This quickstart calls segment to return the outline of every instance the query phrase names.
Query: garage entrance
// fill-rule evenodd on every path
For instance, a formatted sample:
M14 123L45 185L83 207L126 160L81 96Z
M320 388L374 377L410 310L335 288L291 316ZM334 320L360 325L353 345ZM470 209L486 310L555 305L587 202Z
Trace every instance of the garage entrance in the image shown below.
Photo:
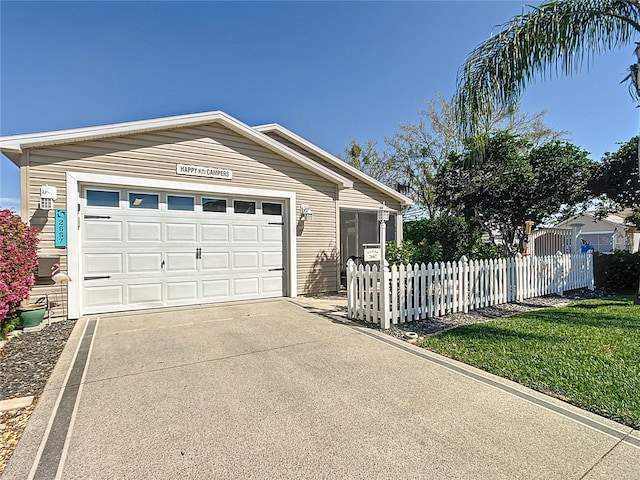
M81 267L83 287L83 312L87 314L148 308L284 296L285 277L285 206L282 200L181 192L165 192L134 188L128 189L86 186L82 189L80 225L81 235Z

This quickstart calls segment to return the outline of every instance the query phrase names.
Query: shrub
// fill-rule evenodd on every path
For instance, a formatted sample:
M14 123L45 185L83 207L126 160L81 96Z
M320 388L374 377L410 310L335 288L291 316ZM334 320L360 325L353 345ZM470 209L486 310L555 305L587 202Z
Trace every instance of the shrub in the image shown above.
M423 219L404 223L404 234L405 240L399 245L394 242L387 243L386 258L390 264L409 264L448 261L458 261L464 254L470 259L496 258L497 254L496 244L483 242L481 228L461 217L445 216L429 219Z
M0 321L4 327L6 319L12 317L22 301L28 298L30 291L34 284L37 265L37 246L38 240L37 231L21 221L20 217L7 210L0 210Z
M6 340L9 333L13 331L20 323L20 317L16 317L14 318L9 318L0 323L0 340Z
M597 252L594 255L594 280L597 287L621 293L628 292L637 292L640 273L640 253L631 253L627 251L617 250L610 254L604 254Z
M396 265L413 263L416 253L416 248L412 241L404 240L399 246L395 241L388 242L385 249L385 256L390 265Z
M468 221L461 217L449 216L442 216L433 218L406 222L404 226L404 238L413 242L417 249L423 251L419 261L427 263L429 261L457 261L464 255L471 259L488 258L495 258L497 251L494 244L482 243L482 229L472 221Z

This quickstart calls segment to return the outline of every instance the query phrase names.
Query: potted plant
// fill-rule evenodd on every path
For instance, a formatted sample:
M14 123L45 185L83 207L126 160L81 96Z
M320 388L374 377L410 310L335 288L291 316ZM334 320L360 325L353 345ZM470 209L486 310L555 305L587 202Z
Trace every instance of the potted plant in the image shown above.
M46 312L46 306L37 304L35 305L31 305L20 307L18 310L19 315L21 324L24 328L31 328L36 327L40 325L43 319Z

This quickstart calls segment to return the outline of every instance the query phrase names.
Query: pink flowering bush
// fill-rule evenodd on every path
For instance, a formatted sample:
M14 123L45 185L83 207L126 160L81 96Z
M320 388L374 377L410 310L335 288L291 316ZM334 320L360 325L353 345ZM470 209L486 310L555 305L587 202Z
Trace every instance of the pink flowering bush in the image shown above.
M38 263L37 250L38 239L36 230L22 222L21 218L8 210L0 210L0 322L4 325L7 319L12 317L23 300L27 298L35 282L35 275Z

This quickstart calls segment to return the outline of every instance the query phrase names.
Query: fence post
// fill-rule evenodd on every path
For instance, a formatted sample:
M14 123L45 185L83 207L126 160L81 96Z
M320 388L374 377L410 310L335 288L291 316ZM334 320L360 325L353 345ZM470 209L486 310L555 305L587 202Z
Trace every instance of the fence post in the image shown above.
M379 309L381 312L380 321L380 325L381 329L385 330L390 328L389 301L389 283L388 268L382 265L380 273L380 294Z
M354 308L356 299L355 290L355 281L354 270L355 262L350 259L347 263L347 290L348 312L348 318L353 320L354 316Z
M555 275L554 282L555 282L558 295L562 297L564 296L563 271L563 252L558 251L555 256Z
M591 292L595 290L594 277L594 254L593 250L588 250L587 255L588 266L587 269L587 273L589 277L588 284L588 288Z
M522 255L518 252L515 256L515 290L516 288L515 297L516 302L523 300L522 296L523 278L523 274L522 269L523 271L522 259L523 259Z
M433 279L434 273L433 269L433 265L430 261L427 266L427 318L434 318L434 292Z
M461 287L462 291L461 294L462 308L464 313L468 313L469 309L469 268L467 256L463 255L460 259L459 265L460 263L461 276L460 274L461 282Z

